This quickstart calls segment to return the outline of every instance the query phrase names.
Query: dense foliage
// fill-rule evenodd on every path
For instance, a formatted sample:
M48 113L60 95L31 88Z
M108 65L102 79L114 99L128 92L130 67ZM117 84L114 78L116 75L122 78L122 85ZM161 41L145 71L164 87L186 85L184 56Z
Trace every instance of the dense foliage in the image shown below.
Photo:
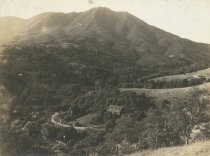
M38 47L12 48L7 49L5 55L7 62L1 65L1 81L15 98L10 109L10 120L1 129L1 144L3 148L4 154L13 155L44 154L49 155L53 152L52 148L56 141L60 141L64 144L59 151L82 155L88 150L96 152L100 154L116 153L116 147L122 152L130 152L141 149L178 145L189 139L189 135L193 126L205 118L205 114L202 109L207 102L203 103L198 100L199 95L206 93L194 91L185 102L180 99L172 100L174 102L164 101L160 107L152 98L147 98L144 94L138 95L132 92L122 92L117 88L142 87L145 81L153 77L169 74L176 74L191 70L195 68L201 68L204 66L195 67L195 65L187 66L172 71L168 70L178 66L163 67L159 66L144 67L136 64L139 56L135 52L127 54L123 54L113 50L107 51L103 49L85 48L80 46L66 49ZM91 120L91 124L103 127L102 130L96 131L92 130L86 131L77 131L74 127L70 128L57 127L49 121L54 112L59 112L66 123L74 122L78 118L90 114L96 114ZM116 105L121 106L125 109L120 116L106 111L109 105ZM191 112L193 119L185 114L186 112ZM198 112L193 112L193 108L198 108ZM85 126L76 122L76 126ZM178 118L173 115L178 115Z

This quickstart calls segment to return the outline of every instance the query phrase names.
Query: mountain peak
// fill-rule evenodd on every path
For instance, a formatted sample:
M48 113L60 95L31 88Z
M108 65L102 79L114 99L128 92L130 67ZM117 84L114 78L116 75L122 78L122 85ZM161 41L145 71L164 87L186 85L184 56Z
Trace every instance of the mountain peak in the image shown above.
M132 15L130 13L123 11L115 11L109 8L105 7L97 7L93 8L87 11L90 12L94 12L96 14L102 14L100 15L104 14L102 15L106 14L110 14L108 15L113 14L111 15L118 14L122 14L120 15L125 14L123 15L127 14L125 15Z
M105 12L109 11L110 12L111 11L112 12L114 11L109 8L105 7L96 7L89 10L90 11L92 12L93 10L94 12L101 11Z

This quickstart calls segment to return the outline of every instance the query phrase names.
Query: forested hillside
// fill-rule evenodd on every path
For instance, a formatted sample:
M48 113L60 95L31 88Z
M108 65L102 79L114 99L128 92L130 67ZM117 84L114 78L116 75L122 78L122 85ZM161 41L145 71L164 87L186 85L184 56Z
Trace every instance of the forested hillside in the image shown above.
M191 133L195 126L205 122L205 127L199 140L209 138L208 124L209 118L208 110L209 106L209 88L192 87L191 89L177 89L177 92L183 93L184 98L178 96L171 99L167 98L171 90L167 90L162 99L157 102L157 97L148 95L149 90L138 89L145 86L150 79L162 76L191 72L203 69L209 66L210 51L208 45L185 40L149 25L126 12L115 12L105 8L96 8L86 12L65 14L61 13L45 13L26 20L19 25L15 35L7 44L3 45L4 49L0 56L1 61L0 72L0 83L6 94L11 99L6 110L7 119L1 114L1 123L0 144L3 155L52 155L58 153L66 153L74 155L83 155L87 153L97 153L101 155L114 154L118 152L123 154L145 149L179 145L190 142ZM0 97L4 96L2 91Z

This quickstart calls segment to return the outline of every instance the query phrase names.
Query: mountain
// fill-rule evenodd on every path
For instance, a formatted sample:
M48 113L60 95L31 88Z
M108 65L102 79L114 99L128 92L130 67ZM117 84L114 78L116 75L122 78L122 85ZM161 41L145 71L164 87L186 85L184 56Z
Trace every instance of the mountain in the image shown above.
M120 155L147 149L152 149L162 147L182 145L188 142L193 129L198 123L209 122L208 110L209 104L209 84L204 84L199 87L179 88L176 86L183 87L182 83L171 83L174 89L148 89L141 88L152 78L168 75L190 72L202 69L209 65L210 59L209 45L190 41L164 31L150 25L126 12L116 12L106 8L95 8L85 12L75 13L55 13L51 12L38 15L26 20L12 17L0 18L3 50L0 56L0 137L1 155L19 155L23 156L30 155L88 155L116 155L118 151ZM202 131L201 138L206 139L209 135L209 131ZM158 84L158 88L166 87L164 85ZM205 130L210 126L206 124Z
M67 42L85 43L87 45L102 47L106 49L113 49L124 53L136 53L140 57L136 63L140 65L148 66L156 65L164 66L169 65L182 65L200 62L206 62L210 61L210 46L206 44L198 43L187 40L157 28L148 24L134 16L126 12L116 12L106 8L101 7L97 8L94 8L88 11L79 13L75 12L71 13L52 13L54 12L40 14L31 18L26 20L22 20L18 24L18 26L14 25L11 27L15 29L15 35L11 41L14 43L31 45L32 44L60 43ZM16 23L17 19L10 19L10 21Z
M20 18L8 16L9 17L0 17L0 42L1 44L6 43L10 40L11 40L14 35L15 33L16 35L16 30L17 30L19 26L23 24L25 20Z

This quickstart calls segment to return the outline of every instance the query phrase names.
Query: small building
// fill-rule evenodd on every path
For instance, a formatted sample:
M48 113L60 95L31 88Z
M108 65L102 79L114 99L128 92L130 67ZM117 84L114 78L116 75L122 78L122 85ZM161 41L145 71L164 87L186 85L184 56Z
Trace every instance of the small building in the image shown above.
M122 113L123 107L121 106L114 105L110 105L107 110L109 112L113 114L121 115L120 114Z

